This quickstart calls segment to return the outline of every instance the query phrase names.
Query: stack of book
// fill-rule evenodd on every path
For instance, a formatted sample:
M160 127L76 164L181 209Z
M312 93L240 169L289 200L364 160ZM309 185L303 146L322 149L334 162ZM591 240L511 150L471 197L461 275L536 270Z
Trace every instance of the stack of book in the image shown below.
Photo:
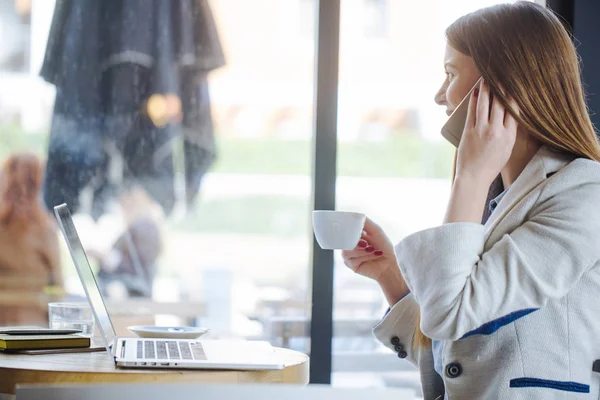
M51 330L33 327L2 327L0 330L0 351L4 351L8 352L12 351L31 350L65 349L82 348L90 347L90 338L68 330L64 331Z

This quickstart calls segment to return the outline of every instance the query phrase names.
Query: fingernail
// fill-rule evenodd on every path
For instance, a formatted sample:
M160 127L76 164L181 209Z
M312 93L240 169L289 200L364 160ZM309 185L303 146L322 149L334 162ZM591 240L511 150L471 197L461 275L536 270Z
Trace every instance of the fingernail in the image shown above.
M475 88L474 91L474 97L478 97L479 92L479 88Z
M374 252L375 257L376 256L380 256L383 255L383 252L378 250Z
M365 248L365 251L368 252L373 252L374 250L374 246L369 246Z
M357 245L360 248L366 248L368 245L369 244L365 241L364 240L360 240Z

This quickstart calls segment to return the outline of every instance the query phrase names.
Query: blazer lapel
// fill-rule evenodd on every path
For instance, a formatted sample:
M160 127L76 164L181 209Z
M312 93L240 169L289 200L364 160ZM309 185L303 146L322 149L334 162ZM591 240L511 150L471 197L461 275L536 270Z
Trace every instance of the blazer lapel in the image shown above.
M542 146L527 165L523 171L511 186L485 224L485 241L487 241L491 234L498 225L501 220L528 194L543 182L544 182L548 175L557 171L573 160L573 156L553 151L545 146Z

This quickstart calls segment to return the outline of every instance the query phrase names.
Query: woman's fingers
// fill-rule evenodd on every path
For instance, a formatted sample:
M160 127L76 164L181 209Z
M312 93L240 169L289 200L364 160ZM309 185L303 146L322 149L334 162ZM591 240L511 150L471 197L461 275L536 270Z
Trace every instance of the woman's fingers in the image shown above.
M355 248L351 250L344 250L341 254L345 263L348 260L360 258L366 255L374 255L378 257L383 255L385 253L380 249L375 247L375 245L370 243L363 239L361 239Z
M346 250L342 251L342 257L344 260L363 256L366 254L373 253L376 251L375 246L369 243L365 240L361 239L358 244L354 249L350 250Z
M489 118L489 112L490 92L489 87L482 78L480 86L479 94L477 97L477 111L476 116L477 126L482 124L487 125Z
M477 106L477 102L480 85L472 91L469 101L466 120L465 127L472 128L475 126L476 122Z
M374 246L370 244L367 240L363 239L360 239L355 249L356 253L356 254L363 255L366 251L367 253L373 251L374 247Z
M359 248L361 246L368 249L372 246L378 248L382 248L386 247L388 239L380 226L370 219L366 218L362 237L358 244ZM364 246L364 242L368 242L368 246Z
M367 217L365 221L365 224L363 229L364 233L368 236L375 236L381 233L382 231L381 227L369 218Z
M498 83L498 89L504 96L507 100L509 108L503 107L503 111L502 115L503 119L502 124L505 128L512 129L516 129L518 123L511 113L510 110L512 109L517 116L519 115L519 110L517 102L512 98L507 97L503 86Z
M344 259L344 264L355 272L358 272L362 264L376 259L382 256L381 255L381 254L376 255L375 253L371 253L362 256L348 259Z
M494 96L492 103L490 119L490 125L496 126L500 128L504 126L505 114L505 108L499 100L497 96Z

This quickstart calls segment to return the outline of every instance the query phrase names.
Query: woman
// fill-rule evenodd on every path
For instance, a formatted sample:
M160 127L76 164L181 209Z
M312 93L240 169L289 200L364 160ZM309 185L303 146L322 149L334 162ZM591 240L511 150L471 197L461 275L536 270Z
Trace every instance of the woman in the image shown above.
M394 248L385 234L375 223L367 219L362 240L354 250L342 252L345 264L358 273L378 281L391 308L374 330L377 339L420 368L424 399L516 399L599 398L600 374L592 372L593 361L600 358L600 201L600 147L586 109L575 48L558 18L541 6L527 2L485 8L460 18L447 29L445 64L447 78L434 99L450 114L482 75L483 83L471 94L466 126L458 149L453 183L444 225L410 235Z
M62 277L60 272L59 249L55 226L51 218L42 207L39 201L42 182L42 168L40 160L33 154L18 154L10 157L0 171L0 294L2 298L0 302L0 325L48 325L47 304L43 296L45 289L50 288L58 289L62 285Z

